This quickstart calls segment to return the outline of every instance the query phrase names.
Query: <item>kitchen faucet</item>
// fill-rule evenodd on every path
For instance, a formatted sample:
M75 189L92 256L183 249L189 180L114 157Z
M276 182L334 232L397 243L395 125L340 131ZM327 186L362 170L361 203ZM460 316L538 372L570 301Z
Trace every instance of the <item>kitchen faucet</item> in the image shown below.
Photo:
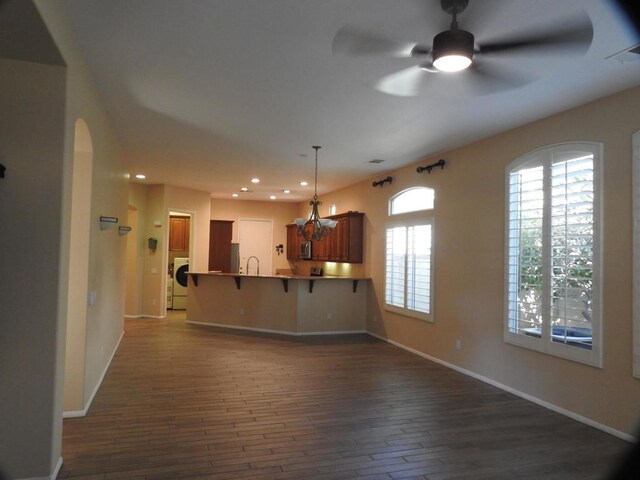
M251 259L255 259L257 263L257 270L256 275L260 276L259 275L259 261L258 257L254 256L250 256L247 260L246 269L245 274L248 275L249 273L249 264Z

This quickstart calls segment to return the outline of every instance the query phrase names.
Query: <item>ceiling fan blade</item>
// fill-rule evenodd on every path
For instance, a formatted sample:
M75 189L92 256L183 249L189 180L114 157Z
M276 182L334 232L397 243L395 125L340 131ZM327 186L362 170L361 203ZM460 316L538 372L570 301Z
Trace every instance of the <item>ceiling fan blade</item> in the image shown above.
M471 84L469 88L473 90L476 95L484 95L501 92L520 87L532 81L532 78L527 78L512 71L490 64L486 62L475 62L467 71L463 72L462 77L469 80Z
M479 53L483 55L516 51L534 50L549 51L553 53L561 51L586 51L591 44L593 36L593 27L589 18L586 14L577 19L560 23L552 28L545 29L545 31L515 36L506 40L483 42L479 45Z
M332 47L333 54L346 54L355 56L378 55L382 55L394 57L411 57L413 50L418 46L415 42L397 41L383 36L370 33L351 27L345 26L338 30L333 40Z
M377 90L390 95L407 97L411 97L419 95L421 88L421 84L430 73L416 65L411 67L404 69L386 76L379 80L374 86Z

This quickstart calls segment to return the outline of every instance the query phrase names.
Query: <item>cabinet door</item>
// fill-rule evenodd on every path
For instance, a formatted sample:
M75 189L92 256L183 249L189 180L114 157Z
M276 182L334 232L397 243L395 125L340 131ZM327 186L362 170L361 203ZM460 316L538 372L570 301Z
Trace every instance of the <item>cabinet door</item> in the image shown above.
M340 219L336 228L336 243L337 245L335 258L339 261L350 261L350 218L346 217Z
M221 271L228 274L231 270L231 253L232 225L233 221L211 220L210 223L209 250L209 262L208 267L210 271Z
M188 251L188 234L189 226L187 218L179 217L170 217L169 251Z
M295 260L300 258L300 250L301 238L297 234L297 229L296 225L287 225L287 260Z
M328 237L321 240L315 241L312 242L312 260L327 260L329 257L329 243Z
M348 231L344 239L344 248L346 256L346 261L353 263L362 263L363 259L363 220L364 214L354 212L348 216Z

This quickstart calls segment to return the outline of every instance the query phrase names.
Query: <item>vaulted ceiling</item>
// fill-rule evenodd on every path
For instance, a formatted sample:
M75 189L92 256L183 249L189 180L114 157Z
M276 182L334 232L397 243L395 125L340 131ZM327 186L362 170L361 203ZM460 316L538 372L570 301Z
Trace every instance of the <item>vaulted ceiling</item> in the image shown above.
M95 77L131 173L145 172L147 183L165 183L207 191L215 197L229 198L244 185L252 190L239 198L265 201L273 194L280 200L300 201L313 195L313 145L319 145L319 193L333 190L434 154L532 121L640 83L640 61L621 63L608 57L635 45L639 40L612 3L601 0L473 0L458 18L459 26L474 33L477 44L526 32L540 33L586 14L593 24L593 40L586 51L520 51L489 57L486 64L522 81L485 91L473 74L424 74L416 85L416 96L394 96L380 91L380 78L420 63L414 58L397 58L380 55L352 55L331 51L336 33L345 26L386 38L431 45L434 34L449 28L451 17L433 0L64 0L77 38ZM311 183L306 188L298 185L303 178ZM255 186L249 182L254 176L262 181Z

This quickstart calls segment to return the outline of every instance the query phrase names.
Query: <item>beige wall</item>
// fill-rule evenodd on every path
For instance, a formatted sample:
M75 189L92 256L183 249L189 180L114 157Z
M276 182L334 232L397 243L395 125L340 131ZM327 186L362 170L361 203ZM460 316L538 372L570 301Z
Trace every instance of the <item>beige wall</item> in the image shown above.
M282 244L286 247L286 225L292 223L294 218L298 215L298 204L292 203L281 203L261 201L229 200L211 199L211 219L220 220L234 220L232 242L238 242L238 219L265 219L273 221L273 246ZM291 269L290 265L286 258L286 250L279 256L274 250L272 268L274 272L278 269ZM206 266L203 271L207 270Z
M631 254L631 134L640 129L640 88L635 88L563 113L421 161L413 165L377 176L393 175L393 184L373 189L369 180L322 197L325 204L336 203L340 209L365 211L365 273L373 278L368 315L368 328L371 332L582 416L613 429L630 434L635 433L640 419L640 380L632 377ZM604 360L602 370L503 343L504 223L505 167L513 160L539 147L567 141L595 141L604 143L603 321L604 337ZM406 188L421 185L436 189L435 226L435 320L433 324L387 312L382 309L384 290L384 233L388 198ZM441 158L448 162L444 170L436 169L430 174L416 174L415 166L433 163ZM462 340L462 350L455 350L456 339Z
M130 317L136 317L142 315L142 258L143 234L140 230L138 223L139 212L137 208L129 205L127 217L127 225L133 229L127 236L126 271L125 300L125 316Z
M65 68L0 59L0 159L7 169L5 178L0 180L0 271L0 390L0 426L0 477L23 478L47 474L60 456L61 392L60 367L64 357L59 355L60 328L64 331L61 319L62 312L66 315L66 294L61 306L57 285L61 274L60 249L62 210L62 187L64 164L64 116Z
M36 16L20 16L17 21L42 17L65 61L67 68L23 62L1 60L0 137L2 163L10 167L0 189L3 252L10 251L12 256L2 257L2 271L16 274L1 277L2 331L0 338L2 393L0 403L2 434L0 438L0 475L12 478L48 478L60 463L66 338L67 304L76 293L74 284L69 284L71 249L71 209L75 122L79 118L84 119L91 133L94 153L91 192L90 229L84 233L89 245L87 283L81 287L96 293L96 303L87 309L85 343L84 374L79 373L83 399L87 400L95 390L122 333L124 261L124 243L115 230L100 232L98 218L101 214L126 218L126 183L115 140L81 55L75 44L59 0L35 0ZM3 5L3 16L14 4L30 9L32 2L20 1ZM21 29L29 37L33 24L25 23Z
M206 271L208 266L209 225L210 213L210 193L166 185L147 185L132 183L129 187L129 206L137 211L138 232L136 234L136 246L133 252L137 252L138 261L133 263L131 257L127 258L129 276L136 276L139 281L135 284L127 283L127 298L139 298L139 310L126 311L128 316L137 316L164 317L166 313L166 287L169 258L168 246L169 234L169 211L191 214L190 255L192 270ZM147 240L151 236L158 240L157 250L153 252L147 248Z

